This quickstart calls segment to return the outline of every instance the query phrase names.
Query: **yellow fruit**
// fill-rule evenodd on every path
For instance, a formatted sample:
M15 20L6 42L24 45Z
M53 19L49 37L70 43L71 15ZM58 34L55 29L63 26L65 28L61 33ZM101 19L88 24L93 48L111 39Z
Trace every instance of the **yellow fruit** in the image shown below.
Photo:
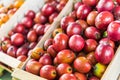
M97 63L94 68L94 75L100 78L101 78L104 73L106 69L106 65L99 63Z
M13 3L14 7L15 8L20 8L20 7L24 2L24 0L16 0L14 4Z

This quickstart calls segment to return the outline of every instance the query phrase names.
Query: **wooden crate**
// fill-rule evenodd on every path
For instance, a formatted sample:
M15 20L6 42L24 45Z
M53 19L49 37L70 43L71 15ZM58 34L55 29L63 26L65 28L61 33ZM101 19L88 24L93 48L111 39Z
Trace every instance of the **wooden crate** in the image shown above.
M120 68L119 70L120 64L120 53L119 55L120 51L120 46L119 46L112 61L111 62L108 66L106 70L101 79L102 80L120 80L119 76L120 74ZM37 47L41 47L42 48L45 41L46 40L50 38L51 36L51 34L55 28L56 29L60 24L60 21L62 17L68 15L68 13L72 11L72 9L74 2L79 1L81 0L69 0L69 1L65 7L61 12L58 17L57 17L55 21L51 26L52 26L43 37L39 43L38 43ZM32 79L37 80L47 80L45 79L44 79L38 76L32 74L20 69L17 68L13 71L12 76L17 78L21 80L26 80L24 79L29 80L34 80ZM25 67L25 63L22 67L23 70ZM30 58L29 56L28 61ZM23 74L25 75L20 75Z
M36 11L34 12L38 12L43 5L44 5L45 1L43 0L34 0L36 1L32 0L26 0L24 3L17 11L7 22L7 23L4 24L0 29L0 41L2 37L8 36L8 32L13 29L14 25L22 20L26 11L31 10ZM7 71L11 72L13 71L8 68L6 67L8 66L10 67L13 68L21 67L19 66L23 63L20 61L19 61L16 59L10 56L9 56L6 54L2 52L0 52L0 62L4 64L0 64L0 66L1 66L7 70ZM7 66L5 66L6 64Z

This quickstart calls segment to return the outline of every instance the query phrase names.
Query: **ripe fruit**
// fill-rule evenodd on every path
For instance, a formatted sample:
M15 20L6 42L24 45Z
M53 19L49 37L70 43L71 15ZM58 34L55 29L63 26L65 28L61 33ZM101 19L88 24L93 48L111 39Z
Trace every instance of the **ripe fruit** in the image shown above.
M81 5L80 6L77 10L76 14L78 19L86 19L86 18L90 12L91 11L91 7L87 5L83 4Z
M98 44L96 40L92 39L88 39L85 41L85 45L84 48L85 52L90 52L95 50Z
M24 17L21 21L22 24L27 28L32 28L33 24L33 20L29 17Z
M55 67L51 65L47 65L43 66L40 70L40 76L49 80L51 80L55 79L57 74L56 71Z
M100 78L103 74L106 69L106 66L103 64L99 63L98 62L95 66L93 71L94 75Z
M84 57L77 57L74 61L73 65L76 70L81 73L86 73L90 71L92 67L88 59Z
M13 29L14 32L19 33L24 33L25 31L25 26L23 24L17 23Z
M75 22L71 22L68 26L66 30L66 32L69 37L73 35L78 34L78 35L82 34L82 30L83 32L81 25Z
M28 51L28 48L24 47L19 47L16 52L16 56L18 57L22 55L27 55Z
M53 5L49 4L45 4L42 9L43 10L41 10L43 15L48 17L53 13L55 12L55 7Z
M83 3L90 6L96 6L96 5L98 1L99 0L82 0Z
M50 55L51 54L45 53L44 55L40 57L39 62L40 63L44 65L51 65L52 63L52 59Z
M72 74L68 73L66 73L62 75L59 79L60 80L77 80L77 79L74 74L70 73Z
M87 76L85 74L77 72L75 72L74 75L76 76L77 80L87 80Z
M118 22L112 21L114 22L112 22L108 25L107 32L109 39L113 40L114 41L119 41L120 39L120 30L119 32L120 28L120 23Z
M70 37L69 40L68 44L69 44L70 49L71 49L76 52L78 52L82 50L85 44L85 42L83 38L81 37L83 36L78 35L74 35Z
M114 19L114 18L112 13L108 11L103 11L99 13L95 19L95 26L99 29L103 31L107 29L107 27L109 24L110 23L115 20ZM103 0L101 0L101 1L102 1Z
M27 36L27 40L30 42L35 42L37 39L37 32L36 34L35 30L32 30L28 32Z
M97 5L96 6L98 12L107 11L111 11L114 7L114 1L112 0L99 0Z
M68 63L68 64L72 63L76 56L75 57L75 53L68 49L63 49L65 50L62 50L59 52L58 53L56 56L56 58L59 64L62 63Z
M17 61L18 60L23 62L26 61L27 57L26 55L21 55L17 57Z
M66 63L62 63L58 65L56 69L59 76L60 76L66 73L72 73L72 71L73 71L71 66L68 64Z
M47 39L44 43L44 49L47 50L49 46L53 44L53 39L51 38L49 39Z
M62 18L60 24L60 26L62 29L63 30L66 32L67 26L72 22L74 22L74 18L69 16L66 16Z
M86 20L88 24L94 26L95 24L95 19L98 14L98 11L92 11L88 14L87 19L88 20Z
M26 70L27 71L36 75L39 75L41 67L44 66L42 64L36 61L28 61L28 63L27 63L25 68Z
M91 27L87 27L84 32L86 37L92 39L99 40L101 38L101 34L99 30L95 27L93 26L89 26Z
M37 48L39 47L36 48L31 51L31 58L35 59L39 59L44 53L44 50L41 48Z
M68 36L64 33L60 33L56 35L53 40L54 49L58 52L62 50L67 48L68 42Z
M15 45L16 46L20 46L24 44L24 40L25 40L24 36L20 33L16 33L12 35L11 38L11 43Z
M7 50L7 54L13 57L17 57L16 56L17 47L13 46L10 46Z
M25 17L28 17L32 19L35 17L35 12L33 10L29 10L25 13Z
M95 52L95 57L98 62L105 64L109 64L112 59L113 59L114 55L114 50L110 45L106 44L99 44L96 49Z
M94 53L95 53L94 50L93 52L89 52L86 56L86 57L90 62L91 65L95 65L97 61L96 61Z

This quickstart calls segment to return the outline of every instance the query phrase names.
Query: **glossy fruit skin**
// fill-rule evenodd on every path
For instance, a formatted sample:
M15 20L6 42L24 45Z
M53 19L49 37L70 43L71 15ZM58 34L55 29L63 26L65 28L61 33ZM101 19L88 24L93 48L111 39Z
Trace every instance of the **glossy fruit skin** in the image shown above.
M73 61L76 57L76 56L74 52L68 49L63 49L65 50L62 50L59 52L58 53L56 56L58 63L58 64L63 63L68 63L69 64L73 62Z
M33 25L33 20L32 19L28 17L24 17L21 22L26 28L31 28Z
M28 42L33 42L37 41L37 37L38 39L37 34L35 30L32 30L28 32L27 37Z
M24 39L25 39L23 35L20 33L16 33L12 35L11 38L11 43L15 45L16 46L20 46L24 44Z
M34 19L35 15L35 12L32 10L28 10L25 14L25 16L30 17L28 18Z
M47 17L45 17L42 13L38 12L38 14L37 12L33 21L36 23L43 24L45 24L47 21Z
M43 25L39 24L35 30L38 35L43 35L44 33L45 25Z
M108 11L103 11L101 12L96 16L95 21L95 25L99 30L103 30L102 31L107 29L107 27L109 24L110 23L115 20L114 19L114 18L112 13Z
M96 6L98 12L107 11L111 11L114 7L114 1L110 0L99 0L97 5ZM109 4L109 5L108 6L108 4Z
M44 48L46 51L48 47L53 44L53 39L51 38L49 39L47 39L44 43Z
M49 22L52 23L58 15L58 13L56 12L54 13L49 16Z
M120 6L115 6L114 10L113 8L113 13L115 17L116 20L119 20L120 18Z
M91 7L87 5L83 4L77 9L76 15L77 13L77 18L80 19L85 19L88 15L91 10Z
M55 49L54 50L54 45L50 45L47 49L47 53L49 53L53 58L56 57L57 53Z
M1 43L1 48L3 52L7 52L7 49L12 45L10 39L6 40L2 40Z
M95 53L94 51L91 52L89 52L86 56L86 57L90 62L91 65L95 65L97 62L95 58L94 52Z
M26 55L27 57L28 49L29 48L23 47L19 47L16 52L16 56L18 57L22 55Z
M66 63L62 63L58 65L56 69L59 76L60 76L66 73L72 73L72 71L73 71L71 66L68 64Z
M74 74L66 73L62 75L59 79L60 80L77 80L77 79Z
M49 17L54 11L55 13L55 7L53 5L49 4L45 4L42 9L43 10L41 10L43 15Z
M88 24L85 20L79 19L75 21L80 24L83 30L85 30L88 26Z
M44 53L44 50L41 48L38 47L36 48L30 52L31 54L31 58L38 60Z
M67 35L64 33L59 33L54 37L53 41L54 49L58 52L62 50L67 48L68 43L68 39L69 39Z
M86 37L92 39L99 40L101 38L101 34L99 30L95 27L93 26L89 26L91 27L87 27L84 32Z
M96 5L98 1L99 0L82 0L83 3L90 6L96 6Z
M74 18L73 18L69 16L66 16L62 18L60 24L61 27L63 31L66 31L67 26L72 22L74 22Z
M75 3L74 8L75 12L79 7L79 6L83 4L82 2L78 2L76 3Z
M45 53L44 55L40 57L39 62L40 63L44 65L52 65L52 59L50 55L51 54Z
M85 52L90 52L95 50L98 44L96 40L94 39L87 39L85 42L85 47L84 48Z
M101 44L106 44L110 45L114 50L115 48L115 42L111 40L108 38L103 38L98 42Z
M7 53L8 55L13 57L16 58L16 55L17 47L13 46L10 46L7 51Z
M114 21L112 22L108 25L107 32L109 38L114 41L119 41L120 39L120 30L119 32L120 28L120 23ZM116 35L116 36L115 37L115 35Z
M82 34L82 30L83 32L81 25L75 22L71 22L68 26L66 30L66 32L69 37L73 35L78 34L78 35Z
M43 66L40 70L40 76L49 80L52 80L56 78L56 72L57 74L55 67L51 65L47 65Z
M87 23L90 25L94 26L95 24L95 19L98 14L98 11L92 11L88 14L87 19Z
M87 76L85 74L77 72L75 72L74 75L76 76L77 80L87 80Z
M76 52L78 52L82 50L84 48L85 42L82 36L78 35L74 35L70 37L69 40L68 44L69 44L70 49L71 49Z
M31 73L37 75L39 75L40 70L43 65L36 61L29 61L26 65L25 69L27 69L25 70Z
M22 24L18 23L18 25L17 23L13 29L14 32L20 33L24 33L25 31L25 26Z
M26 61L27 57L28 56L22 55L21 55L17 57L17 61L18 60L22 62Z
M100 63L96 63L98 64L95 64L93 72L94 75L100 78L101 78L106 69L106 65Z
M82 73L88 73L91 69L92 67L88 59L84 57L79 57L75 59L73 63L74 68L79 72Z
M114 55L114 50L110 45L106 44L99 44L96 49L95 52L95 57L97 61L103 64L109 64L112 59L113 59Z

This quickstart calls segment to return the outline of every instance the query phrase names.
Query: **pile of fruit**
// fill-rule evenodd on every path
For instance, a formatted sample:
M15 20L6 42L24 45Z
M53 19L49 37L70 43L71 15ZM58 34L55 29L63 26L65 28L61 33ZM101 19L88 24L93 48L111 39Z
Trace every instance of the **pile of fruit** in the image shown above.
M120 8L119 3L120 5L120 0L115 0L117 1L111 0L83 0L80 2L78 2L74 4L73 11L67 16L65 16L61 19L59 27L53 31L51 38L46 40L44 44L43 48L37 48L31 51L31 57L32 59L28 61L26 65L25 70L36 75L38 75L49 80L100 80L100 79L104 73L107 67L113 58L116 50L119 44L120 36L120 23L119 19L120 13Z
M13 15L20 7L24 2L26 0L13 0L15 1L11 0L12 1L4 0L6 1L1 1L0 4L0 26L2 26L2 24L6 23Z
M67 2L67 0L66 1L66 2L61 1L57 1L53 0L55 1L47 1L43 7L36 13L32 10L28 10L25 14L23 19L18 23L15 24L12 30L9 31L8 36L2 38L0 44L1 44L0 49L3 52L15 58L16 58L21 61L25 61L30 54L29 51L35 47L38 42L39 42L42 37L47 31L50 26L50 25L54 20L65 5Z

